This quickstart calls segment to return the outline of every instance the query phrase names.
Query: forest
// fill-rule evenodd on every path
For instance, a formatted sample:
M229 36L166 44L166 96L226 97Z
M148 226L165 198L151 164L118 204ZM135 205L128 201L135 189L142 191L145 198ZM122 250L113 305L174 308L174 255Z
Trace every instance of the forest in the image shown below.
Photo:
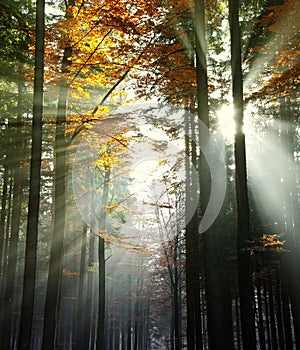
M300 350L300 66L300 9L298 0L14 0L0 0L0 181L1 204L0 219L0 349L7 350L231 350Z

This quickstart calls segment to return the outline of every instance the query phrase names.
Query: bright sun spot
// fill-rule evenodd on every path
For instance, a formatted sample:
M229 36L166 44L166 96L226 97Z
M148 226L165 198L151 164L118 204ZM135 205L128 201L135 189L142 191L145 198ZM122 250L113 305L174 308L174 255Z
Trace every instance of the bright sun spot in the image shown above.
M232 104L223 104L220 108L216 113L219 131L221 132L226 142L233 143L234 139L235 129L234 113L234 109ZM252 127L251 127L253 115L257 112L254 106L247 106L247 108L244 112L244 123L243 130L246 135L251 133Z
M233 117L233 105L231 104L225 104L220 107L220 109L216 112L218 124L218 128L222 134L226 142L233 142L234 138L235 129L235 125Z

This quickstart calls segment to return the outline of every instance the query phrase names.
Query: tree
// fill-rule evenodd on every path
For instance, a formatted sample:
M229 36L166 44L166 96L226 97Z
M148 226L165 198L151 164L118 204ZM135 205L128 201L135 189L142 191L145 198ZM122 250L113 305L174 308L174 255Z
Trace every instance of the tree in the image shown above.
M105 350L105 339L104 335L105 329L105 270L105 242L102 236L106 229L106 207L108 203L109 186L110 176L110 168L106 166L105 171L103 188L102 199L102 203L103 207L100 213L99 224L99 237L98 248L99 270L99 290L98 313L97 340L97 350Z
M239 19L239 0L229 0L229 16L231 43L231 59L232 81L232 91L234 111L234 116L236 129L235 134L235 175L238 224L238 235L237 239L238 259L238 276L240 303L242 336L244 349L254 349L256 346L255 323L254 318L254 308L253 304L254 300L252 281L251 262L249 252L247 249L247 242L250 238L249 208L246 165L245 135L243 129L243 81L241 61L241 41Z
M30 343L33 319L33 311L35 295L35 288L37 252L40 192L41 154L42 156L42 127L43 105L43 84L44 62L44 43L45 5L44 0L37 1L36 16L36 39L35 62L34 87L33 108L32 141L29 197L28 212L26 246L25 265L23 295L21 319L20 332L18 346L19 349L29 349Z

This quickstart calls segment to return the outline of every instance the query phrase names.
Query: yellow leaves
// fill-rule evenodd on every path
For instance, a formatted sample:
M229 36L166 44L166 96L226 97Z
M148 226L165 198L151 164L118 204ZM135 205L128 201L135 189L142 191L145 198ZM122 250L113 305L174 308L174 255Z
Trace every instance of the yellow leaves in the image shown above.
M115 85L128 69L133 70L137 64L144 69L149 70L149 62L155 66L157 55L148 43L157 34L157 25L162 23L165 14L157 5L156 1L151 2L144 0L140 0L138 3L132 0L121 1L117 0L104 0L100 2L95 0L84 2L75 0L76 6L68 7L66 17L49 25L46 31L46 49L45 58L47 91L64 81L69 86L68 97L69 114L67 131L75 130L80 121L74 121L74 116L84 116L95 109L96 105L111 87ZM65 47L70 47L73 56L69 57L68 72L61 72L61 65ZM111 99L106 101L115 106L124 98L117 89L109 95ZM175 55L174 51L180 50L180 44L175 44L168 49L167 55ZM98 108L97 117L108 112L108 107ZM181 6L190 6L189 1L181 0ZM122 80L123 88L130 74ZM166 58L166 64L170 63ZM174 76L180 76L174 72ZM176 85L180 86L181 81ZM186 86L191 82L187 81ZM169 76L168 80L173 77Z
M127 149L127 148L130 138L122 136L121 134L117 134L113 135L110 135L110 137L107 141L105 145L100 148L99 153L99 157L96 162L96 166L100 167L104 167L105 171L110 171L112 167L116 165L117 163L123 161L120 157L121 152L122 152Z
M74 6L68 6L67 11L67 16L71 17L71 18L75 17L78 13L78 7Z
M99 107L97 112L100 113L98 112L109 113L110 109L108 106L101 106Z
M269 252L280 253L284 251L283 244L284 246L284 241L279 240L279 239L278 235L274 234L263 234L262 237L254 241L249 242L250 244L250 250L254 252Z
M165 160L159 160L158 163L159 166L163 166L167 164L167 161Z
M260 240L263 246L266 247L282 247L284 243L278 239L278 235L263 234L262 238Z
M28 45L28 50L32 52L36 51L35 50L35 45L31 44Z
M106 213L110 213L114 210L119 206L119 203L118 202L114 202L114 203L105 207L105 211Z
M88 91L84 90L84 88L82 86L78 85L77 88L77 92L81 95L87 98L90 98L90 95ZM80 98L80 96L76 96L76 98Z
M102 167L102 166L108 171L115 165L118 159L116 156L114 156L111 152L100 150L102 151L100 155L100 156L96 162L96 166L98 167Z

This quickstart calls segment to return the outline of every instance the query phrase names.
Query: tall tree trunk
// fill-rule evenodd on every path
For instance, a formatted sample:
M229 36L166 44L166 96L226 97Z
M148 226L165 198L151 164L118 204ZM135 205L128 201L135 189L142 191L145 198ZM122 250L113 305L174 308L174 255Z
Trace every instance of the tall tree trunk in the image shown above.
M3 276L7 276L7 265L8 255L9 235L10 231L11 213L12 204L13 186L13 174L9 174L9 183L7 211L6 225L4 235L6 236L4 237L3 256L1 270L2 278L1 282L0 299L1 300L0 307L0 335L2 331L3 319L3 313L2 311L4 307L5 303L4 304L5 292L6 280ZM9 171L9 173L14 173L11 171Z
M256 340L254 314L254 298L251 269L251 261L249 253L247 250L247 242L250 238L249 207L247 181L246 158L245 135L243 131L243 83L241 57L241 38L239 20L239 0L229 0L229 18L231 42L231 59L232 81L232 91L236 129L235 136L235 172L236 194L238 218L238 235L237 239L238 251L238 275L240 302L241 322L243 346L244 350L256 349Z
M174 324L174 330L175 346L175 350L180 350L181 348L181 341L180 312L180 303L179 298L180 300L179 283L179 269L178 265L179 261L178 262L179 244L179 233L178 231L174 240L174 273L173 294L173 302Z
M277 321L278 337L279 349L284 350L285 349L284 332L283 318L282 309L282 300L281 291L282 293L281 287L279 270L279 266L275 271L275 289L276 293L274 297L276 301L276 317Z
M105 331L105 243L104 238L100 236L99 238L98 247L99 271L99 290L98 313L97 341L97 350L105 350L105 339L104 335ZM108 201L109 186L110 176L110 169L105 169L104 181L102 197L102 208L100 216L99 229L99 234L102 235L106 229L106 208Z
M283 191L285 196L283 205L285 229L287 231L285 248L290 252L286 256L286 262L288 269L288 273L287 277L293 322L295 339L297 348L300 348L300 294L299 259L300 247L299 232L300 224L299 203L298 198L299 194L295 193L297 186L298 179L293 172L291 172L284 174ZM288 149L288 160L291 165L291 169L293 167L295 146L293 144L293 139L297 140L295 129L292 131L292 127L293 113L291 109L291 102L289 98L285 98L281 101L280 108L280 115L282 119L281 130L281 140L283 149Z
M5 239L5 222L8 215L9 215L7 211L8 188L9 172L9 168L7 162L7 155L6 158L4 162L3 183L1 198L1 203L0 224L0 285L1 287L2 277L2 273L1 275L3 264L4 242L5 242L4 237Z
M266 349L265 338L265 333L264 322L263 311L262 296L261 285L261 281L259 278L257 281L257 287L256 291L257 297L257 301L258 321L258 326L259 338L260 346L261 350L265 350Z
M87 304L86 293L85 289L86 287L85 283L86 279L86 262L87 240L87 224L83 223L82 237L81 246L80 267L79 282L78 301L77 318L77 328L75 338L76 336L76 350L83 350L84 348L85 331L84 329L86 322L86 313L89 313L89 309L86 308Z
M104 335L105 331L105 242L103 237L99 237L98 248L99 270L99 290L98 311L98 315L97 338L97 350L105 350L105 339Z
M1 349L10 349L12 324L13 318L13 309L15 286L15 280L17 265L17 257L19 234L21 210L22 196L23 189L22 168L20 156L22 153L22 135L21 130L22 108L22 84L19 80L18 85L18 112L17 121L15 153L14 173L13 190L13 199L11 219L11 232L9 240L8 262L7 271L7 277L5 294L3 318L3 323L1 345Z
M36 39L35 62L34 82L33 113L32 139L31 158L30 179L29 198L26 242L24 279L20 331L18 349L29 349L32 329L36 279L37 250L38 234L39 205L40 201L40 181L41 165L42 143L42 126L43 104L44 46L45 4L45 0L37 0L36 17Z
M128 304L127 319L127 350L131 350L132 342L132 309L131 311L132 305L132 301L131 297L132 289L132 278L130 270L128 273L128 301L127 306Z
M198 216L196 212L195 212L189 221L186 226L185 238L186 244L186 292L187 314L187 348L192 350L196 348L196 333L198 338L202 336L202 330L196 330L196 317L198 317L198 321L201 321L200 308L200 300L197 305L197 298L201 296L197 295L199 279L199 273L198 269L199 263L199 254ZM194 180L191 174L191 161L190 157L191 151L191 142L189 136L190 132L189 128L191 121L190 119L191 115L187 114L186 127L186 140L185 151L187 155L185 167L186 175L186 217L188 217L190 212L192 211L194 207L193 203L197 200L197 193L193 192L192 189L197 187L192 185Z
M218 228L216 225L208 229L203 234L203 249L207 306L208 337L209 341L209 347L212 349L232 349L233 345L233 337L230 299L223 282L222 274L224 274L219 258L221 254L219 250L221 246L218 241ZM208 84L207 69L207 51L205 23L205 4L204 0L195 0L195 21L196 45L197 92L198 108L198 116L208 129L209 127ZM207 161L202 151L200 149L200 165L199 170L201 209L202 216L206 210L209 201L211 188L211 179L210 172ZM204 136L202 128L200 124L199 133L200 142ZM202 341L198 344L202 349ZM200 319L199 315L195 317ZM200 296L200 288L198 292Z
M89 249L88 261L87 292L85 308L86 312L86 321L83 328L81 333L82 341L82 347L77 350L89 350L89 343L91 342L90 335L93 328L93 312L92 307L93 301L94 271L93 271L95 259L95 238L96 238L94 233L90 233L89 238L89 246L88 251Z
M288 270L286 262L286 258L284 255L281 259L280 274L280 278L282 282L281 286L282 308L283 319L284 329L284 337L286 349L291 349L293 346L293 341L292 330L291 319L290 302L288 294ZM285 254L287 253L282 253Z
M268 292L269 297L268 300L269 304L270 316L271 339L272 339L272 348L277 349L278 349L278 342L276 322L275 315L274 300L273 289L273 285L272 276L268 276L268 286L269 294Z
M266 319L265 330L268 348L271 348L271 344L272 340L271 338L270 321L270 315L269 304L268 300L269 298L268 294L267 289L266 279L264 279L263 287L263 291L265 308L265 321Z

